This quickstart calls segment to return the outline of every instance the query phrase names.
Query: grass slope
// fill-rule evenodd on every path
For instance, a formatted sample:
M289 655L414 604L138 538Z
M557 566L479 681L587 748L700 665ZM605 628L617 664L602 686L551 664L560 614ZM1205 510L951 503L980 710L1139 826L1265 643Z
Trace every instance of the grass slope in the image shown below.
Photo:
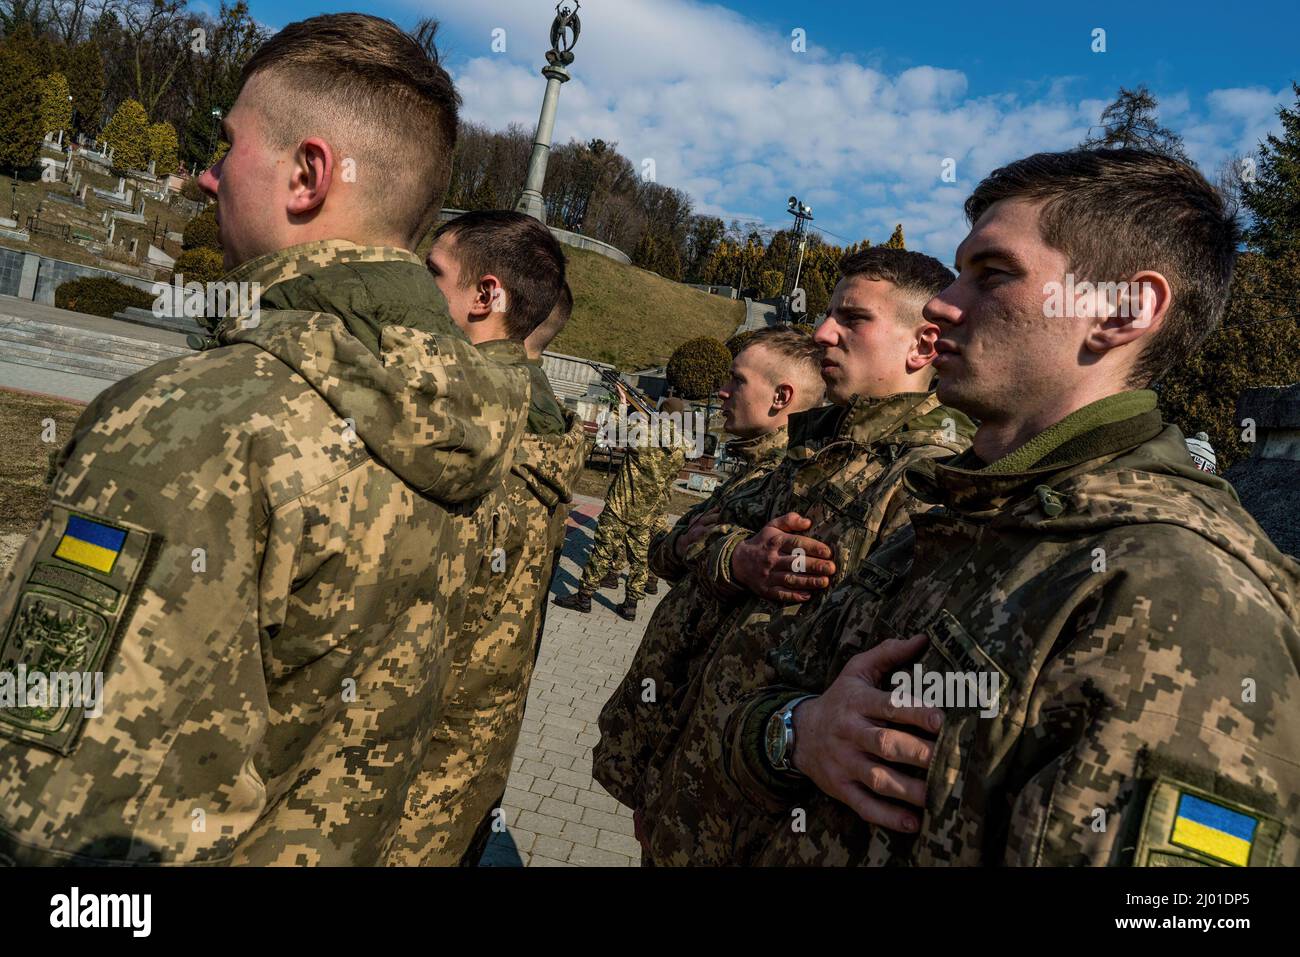
M575 297L575 308L569 323L549 348L553 351L611 363L625 371L666 363L673 350L687 339L709 335L725 342L744 319L744 303L707 294L633 266L627 266L595 253L567 246L563 247L568 261L568 278Z

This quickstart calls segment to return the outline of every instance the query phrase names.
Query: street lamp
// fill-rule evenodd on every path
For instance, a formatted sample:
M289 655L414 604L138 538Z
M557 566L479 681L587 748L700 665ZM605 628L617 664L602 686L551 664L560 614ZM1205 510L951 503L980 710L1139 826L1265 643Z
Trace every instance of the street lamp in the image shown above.
M792 246L787 256L786 277L789 278L789 261L794 249L794 244L798 246L799 251L798 264L794 278L794 282L790 289L791 294L797 288L801 271L803 255L806 247L806 223L814 218L811 206L802 203L797 197L792 195L788 198L787 212L795 217L795 223L791 236ZM789 298L785 303L789 311Z
M213 120L212 155L215 157L218 145L218 134L220 122L222 118L222 114L221 110L217 108L212 108L211 113Z

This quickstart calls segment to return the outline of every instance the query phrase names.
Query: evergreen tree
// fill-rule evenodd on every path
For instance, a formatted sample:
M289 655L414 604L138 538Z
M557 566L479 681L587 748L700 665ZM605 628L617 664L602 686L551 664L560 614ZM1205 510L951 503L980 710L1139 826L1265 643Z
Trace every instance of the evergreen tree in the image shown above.
M153 124L148 127L149 159L155 163L155 174L162 177L175 171L178 161L178 138L175 129L167 122Z
M62 66L72 96L73 120L73 130L93 136L98 133L101 120L101 112L105 81L103 65L98 47L93 42L86 42L65 49Z
M1101 114L1099 132L1087 136L1080 146L1086 148L1136 148L1162 153L1188 162L1180 134L1160 125L1156 113L1158 101L1143 84L1133 90L1121 88L1117 98Z
M29 166L35 162L43 136L41 112L42 92L39 71L24 49L14 43L0 44L0 166L15 170Z
M1278 113L1282 123L1281 136L1270 134L1261 146L1258 163L1253 175L1243 175L1241 184L1242 202L1251 213L1253 222L1247 232L1247 239L1251 246L1269 257L1278 257L1289 251L1300 250L1300 84L1292 83L1298 101L1292 108L1280 107Z
M148 118L143 106L137 100L127 99L118 108L104 130L103 138L114 150L114 165L120 169L142 169L146 167L149 149Z
M55 72L45 77L42 82L40 114L43 134L70 129L73 108L68 82L62 73Z
M897 224L889 239L884 245L887 248L905 249L905 242L902 224Z

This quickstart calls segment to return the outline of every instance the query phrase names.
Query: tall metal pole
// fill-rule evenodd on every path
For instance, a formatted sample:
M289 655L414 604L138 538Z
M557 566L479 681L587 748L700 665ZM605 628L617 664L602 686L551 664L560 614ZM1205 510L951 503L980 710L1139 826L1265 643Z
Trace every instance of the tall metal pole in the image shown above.
M546 216L542 193L552 140L560 87L571 78L565 67L573 63L574 55L572 51L580 33L581 25L577 14L580 5L576 0L571 8L562 1L556 5L556 14L550 30L551 48L545 54L547 65L541 71L547 82L525 183L515 209L546 223Z
M542 71L547 83L524 188L515 209L546 223L546 217L542 193L550 152L560 87L571 78L563 66L548 64Z

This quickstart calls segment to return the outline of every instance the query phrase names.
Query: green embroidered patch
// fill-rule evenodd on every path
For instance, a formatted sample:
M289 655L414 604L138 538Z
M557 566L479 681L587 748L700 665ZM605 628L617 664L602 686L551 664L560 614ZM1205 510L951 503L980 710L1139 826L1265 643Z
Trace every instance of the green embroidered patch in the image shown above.
M73 512L54 505L48 530L21 586L0 599L0 737L26 742L66 755L72 751L86 719L86 707L68 700L70 688L84 696L91 692L98 674L98 688L102 690L102 675L153 538L149 531ZM80 553L69 556L68 540L81 540L87 527L113 530L112 561L91 559Z

